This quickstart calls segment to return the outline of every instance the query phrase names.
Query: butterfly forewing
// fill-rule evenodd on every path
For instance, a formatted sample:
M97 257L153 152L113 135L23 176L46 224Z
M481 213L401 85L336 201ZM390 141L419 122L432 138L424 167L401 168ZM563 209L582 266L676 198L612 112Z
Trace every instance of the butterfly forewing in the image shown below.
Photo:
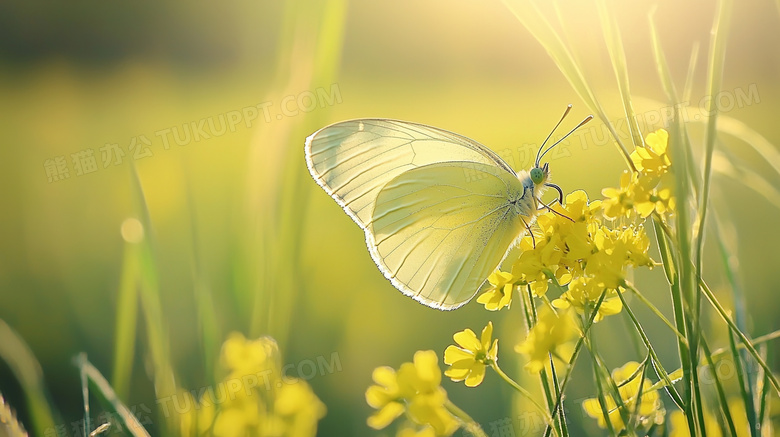
M496 166L511 174L513 170L491 150L470 139L450 132L419 124L385 119L362 119L337 123L319 130L307 138L305 153L308 167L313 177L345 210L364 230L371 218L377 196L384 185L397 176L410 169L443 161L468 161Z
M524 187L514 174L494 165L471 162L446 162L427 165L406 171L389 181L380 191L373 212L372 221L366 230L367 240L372 257L387 278L404 293L429 306L444 309L454 309L469 301L477 292L486 279L500 264L513 242L526 229L523 220L513 202L523 197Z

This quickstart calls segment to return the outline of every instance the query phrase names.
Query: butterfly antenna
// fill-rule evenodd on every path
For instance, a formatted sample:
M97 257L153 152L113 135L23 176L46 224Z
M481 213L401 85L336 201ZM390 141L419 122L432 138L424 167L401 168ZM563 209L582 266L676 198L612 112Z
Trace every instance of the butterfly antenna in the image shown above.
M538 150L535 162L535 166L538 167L541 158L540 154L545 145L562 122L568 114L572 108L572 104L568 104L566 109L559 121L554 127L548 135Z
M594 118L592 115L589 115L569 132L556 142L545 150L537 159L536 167L538 163L544 155L552 149L557 145L563 141L574 132Z

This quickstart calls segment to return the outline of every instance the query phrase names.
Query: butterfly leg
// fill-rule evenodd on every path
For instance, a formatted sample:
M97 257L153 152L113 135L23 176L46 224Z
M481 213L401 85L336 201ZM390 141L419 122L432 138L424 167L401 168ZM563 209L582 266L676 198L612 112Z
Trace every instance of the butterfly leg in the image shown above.
M539 198L539 202L542 206L538 209L545 209L559 216L567 219L573 222L575 221L571 218L551 208L551 206L555 201L555 200L549 203L551 204L546 204L541 201Z
M550 183L545 183L544 185L548 187L554 188L558 192L559 196L558 201L559 204L563 205L563 202L564 198L562 190L558 185Z
M523 217L522 216L520 217L528 232L531 237L532 241L533 247L536 248L535 238L532 230L529 225Z

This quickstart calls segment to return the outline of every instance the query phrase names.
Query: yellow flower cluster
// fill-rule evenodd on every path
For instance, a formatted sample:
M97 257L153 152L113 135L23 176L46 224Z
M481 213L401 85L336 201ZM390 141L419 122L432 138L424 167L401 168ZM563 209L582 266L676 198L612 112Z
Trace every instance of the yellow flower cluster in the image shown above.
M634 216L645 218L655 212L662 216L673 211L675 207L675 201L668 176L671 168L671 162L667 153L668 134L665 130L661 129L646 136L645 147L639 147L630 155L635 166L640 173L633 173L625 171L621 177L619 188L606 188L601 192L606 198L603 203L604 216L611 219L622 217L630 218Z
M389 367L380 367L375 369L372 376L376 384L369 387L366 392L366 402L377 411L367 419L368 425L375 429L383 429L406 412L413 425L403 428L398 435L433 435L450 436L459 428L459 422L444 405L448 402L446 391L440 386L442 374L438 364L438 359L434 351L416 351L412 363L403 363L397 371ZM423 429L414 430L418 426Z
M654 265L648 256L649 240L642 224L632 224L616 230L605 224L604 218L611 220L621 217L646 217L655 212L662 215L674 211L675 200L666 180L672 166L667 153L668 133L662 129L647 135L645 146L637 148L630 157L642 174L625 172L621 178L620 187L603 189L604 201L589 201L585 191L575 191L566 196L565 205L557 205L537 218L536 223L538 230L537 234L524 236L520 243L522 253L512 266L511 272L497 271L488 278L490 286L477 300L488 310L495 311L511 305L513 289L518 285L527 285L536 296L543 296L547 291L551 280L569 289L553 302L557 308L575 307L581 314L587 306L596 302L604 291L608 292L595 319L599 322L604 316L619 313L623 307L617 294L623 285L629 268Z
M568 311L562 311L558 314L543 306L539 313L537 322L531 329L526 339L514 348L516 352L524 354L529 357L529 362L524 366L530 373L539 373L549 361L549 355L558 355L557 349L579 335L575 322Z
M618 313L622 307L616 293L624 283L629 267L652 266L653 262L647 255L650 241L641 225L631 225L619 230L611 229L603 224L600 214L602 203L598 201L589 202L585 191L574 191L566 197L565 207L556 206L555 211L542 214L537 221L541 236L525 236L520 243L523 252L512 267L512 272L495 272L489 279L491 286L477 299L489 310L498 310L511 304L511 293L515 285L528 285L536 296L542 296L547 292L550 281L555 280L560 286L568 285L568 290L553 302L557 308L575 307L581 313L588 304L596 303L604 291L609 292L599 310L597 321L608 315Z
M316 436L317 423L326 413L325 405L319 400L305 381L281 374L281 357L276 341L269 337L262 337L255 340L249 340L239 333L232 333L223 344L219 361L220 373L224 375L216 390L206 390L201 398L196 400L187 392L177 395L186 398L193 407L182 412L180 423L182 435L244 436L248 435L281 437Z
M627 362L623 367L616 369L612 372L612 377L617 387L623 406L619 408L616 402L611 395L606 395L604 401L608 419L616 433L626 428L621 414L625 414L628 418L634 416L635 424L644 427L663 423L665 412L657 390L649 390L652 385L651 381L645 378L641 383L642 391L641 398L637 400L639 393L642 371L638 362ZM591 417L597 419L599 427L606 428L607 422L598 399L592 398L584 401L582 405L586 413Z

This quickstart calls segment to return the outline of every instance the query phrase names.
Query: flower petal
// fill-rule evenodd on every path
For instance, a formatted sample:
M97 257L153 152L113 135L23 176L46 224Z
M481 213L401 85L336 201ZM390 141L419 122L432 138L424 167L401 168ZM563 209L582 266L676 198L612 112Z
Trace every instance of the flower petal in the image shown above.
M368 426L377 430L385 428L403 413L405 409L401 403L395 402L391 402L371 416L367 420Z
M463 360L474 360L474 354L457 347L458 346L450 345L445 349L444 356L444 363L450 365L458 361Z
M481 345L480 350L486 351L490 346L492 338L493 326L491 320L483 329L481 335Z
M468 387L475 387L479 385L484 380L485 372L485 365L481 363L475 363L471 370L471 373L467 377L464 384Z
M467 328L465 330L458 332L453 335L454 340L463 348L475 352L479 350L480 346L480 342L476 335L472 330Z

